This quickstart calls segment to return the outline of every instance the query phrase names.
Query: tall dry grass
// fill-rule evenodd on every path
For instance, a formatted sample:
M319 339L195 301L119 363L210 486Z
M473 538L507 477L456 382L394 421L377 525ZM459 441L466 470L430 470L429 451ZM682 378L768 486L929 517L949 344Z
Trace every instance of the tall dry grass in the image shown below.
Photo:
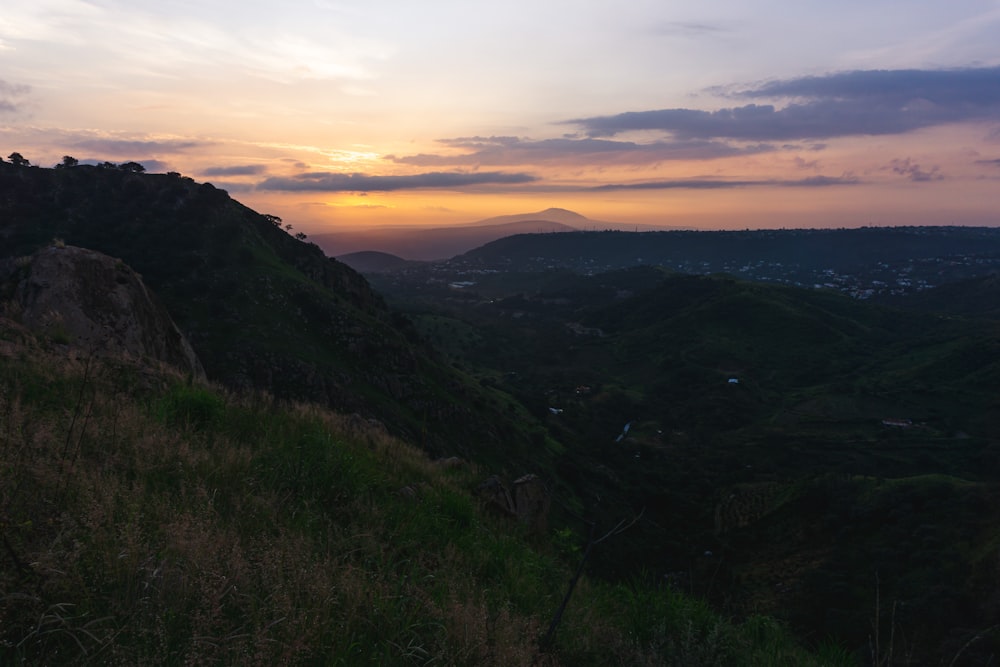
M555 647L543 655L537 645L572 573L544 544L531 547L519 527L482 512L469 492L483 475L471 465L447 469L356 416L336 415L311 405L283 405L263 395L235 395L137 364L32 350L27 354L7 354L0 362L0 664L185 665L531 665L679 664L687 657L739 660L754 651L737 629L706 613L686 613L672 596L582 580L563 621Z

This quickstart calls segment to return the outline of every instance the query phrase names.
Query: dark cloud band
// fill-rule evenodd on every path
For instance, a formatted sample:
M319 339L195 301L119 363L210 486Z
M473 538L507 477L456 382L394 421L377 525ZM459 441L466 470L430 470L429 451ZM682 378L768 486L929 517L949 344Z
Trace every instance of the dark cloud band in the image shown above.
M84 138L73 142L73 147L111 155L129 155L178 152L207 145L207 144L191 141L158 141L128 140L104 138Z
M725 142L691 139L655 142L643 144L633 142L591 138L564 138L533 141L505 137L493 139L480 138L441 140L451 148L465 149L469 152L457 154L420 154L408 156L387 156L393 162L421 166L517 165L548 163L573 163L585 158L608 164L648 164L662 161L714 159L755 154L772 151L775 147L765 144L758 144L738 146Z
M648 190L690 189L701 190L710 190L765 186L792 187L822 187L844 185L856 185L862 182L852 177L840 177L816 176L803 179L793 180L680 180L654 181L626 184L610 184L589 188L590 191Z
M678 108L627 112L614 115L574 119L565 123L581 127L591 138L612 136L621 133L640 130L662 131L677 139L731 139L743 141L762 141L820 139L846 136L898 134L921 128L947 123L981 119L1000 120L1000 67L934 71L916 70L859 71L771 82L743 90L715 91L734 98L790 98L795 100L782 107L754 103L711 111Z
M219 167L213 167L207 168L201 171L202 175L210 177L223 176L246 176L259 175L265 173L268 168L264 165L237 165L239 166Z
M258 189L288 191L367 192L372 191L394 191L408 189L440 189L461 188L492 184L521 184L534 182L536 177L522 173L482 172L465 173L437 172L403 176L375 176L357 173L351 174L321 173L302 174L292 177L270 178L257 185Z

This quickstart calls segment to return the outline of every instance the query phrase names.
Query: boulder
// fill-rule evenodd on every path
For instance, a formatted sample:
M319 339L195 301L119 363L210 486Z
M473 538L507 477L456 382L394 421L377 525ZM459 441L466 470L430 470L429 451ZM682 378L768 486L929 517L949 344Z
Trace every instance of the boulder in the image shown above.
M543 481L537 475L527 474L514 481L513 486L513 495L515 510L519 520L530 528L535 534L544 534L548 528L547 522L551 504L551 497Z
M488 506L506 516L515 517L536 534L544 534L548 528L547 522L551 503L551 497L543 481L537 475L527 474L514 481L512 493L504 484L498 476L493 475L477 487L477 495L485 501Z
M477 495L485 501L487 506L497 511L506 516L516 516L515 506L513 500L509 491L497 475L493 475L477 487L476 491Z
M0 295L4 296L3 309L8 316L20 321L22 325L54 342L79 346L95 354L132 357L153 360L172 366L199 379L205 379L205 372L190 344L172 320L163 305L145 285L139 275L121 261L97 252L77 247L55 245L39 251L32 257L6 261L0 269Z

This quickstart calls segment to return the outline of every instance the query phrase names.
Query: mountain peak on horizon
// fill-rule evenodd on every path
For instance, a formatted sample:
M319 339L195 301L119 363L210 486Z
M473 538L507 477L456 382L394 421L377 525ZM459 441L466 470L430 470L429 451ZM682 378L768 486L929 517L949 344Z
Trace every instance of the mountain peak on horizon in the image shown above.
M563 215L581 219L588 219L581 214L575 212L564 208L556 207L550 207L540 212L536 215L541 215L550 214L563 216Z
M476 226L499 225L525 221L542 221L553 222L570 225L592 222L589 218L573 211L563 208L551 207L541 211L528 213L497 216L470 223L469 226Z

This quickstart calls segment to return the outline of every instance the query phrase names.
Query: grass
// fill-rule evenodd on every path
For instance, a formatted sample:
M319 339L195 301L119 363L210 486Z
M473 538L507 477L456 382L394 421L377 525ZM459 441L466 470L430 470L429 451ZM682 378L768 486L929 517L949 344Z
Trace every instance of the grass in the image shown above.
M666 588L581 581L552 648L543 654L538 643L572 573L545 536L529 539L521 527L484 512L469 492L485 475L471 465L447 469L367 422L306 405L280 403L265 395L235 395L166 374L104 361L48 356L34 349L31 360L8 357L0 367L0 530L3 538L0 575L0 662L5 664L216 665L364 664L515 665L705 664L773 664L766 655L794 655L794 664L820 664L779 629L762 636L761 623L735 625Z

